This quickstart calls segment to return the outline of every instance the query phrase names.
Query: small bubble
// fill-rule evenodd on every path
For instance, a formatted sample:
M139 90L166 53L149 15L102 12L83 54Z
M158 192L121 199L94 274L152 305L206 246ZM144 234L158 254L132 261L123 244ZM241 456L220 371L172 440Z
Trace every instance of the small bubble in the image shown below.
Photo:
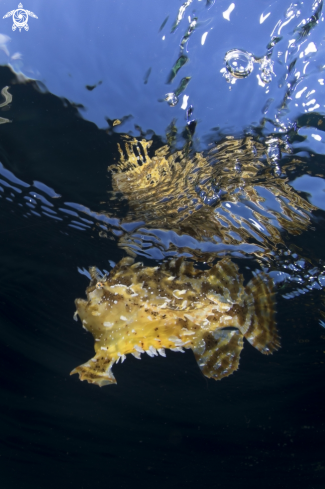
M236 161L234 166L234 170L238 173L240 173L242 170L242 166L240 162L238 161Z
M275 138L271 138L266 142L267 148L266 155L267 153L267 159L269 163L275 166L277 166L279 161L281 158L281 151L278 140Z
M272 60L266 57L262 60L262 62L260 67L261 73L261 80L266 84L271 82L272 80L272 74L274 74L273 70L273 66L274 64Z
M176 106L178 102L178 97L174 94L176 93L171 92L166 94L165 99L167 101L168 105L172 107Z
M244 78L250 75L253 70L254 59L252 55L245 51L237 49L232 49L226 53L225 58L226 66L227 70L233 77L238 78Z

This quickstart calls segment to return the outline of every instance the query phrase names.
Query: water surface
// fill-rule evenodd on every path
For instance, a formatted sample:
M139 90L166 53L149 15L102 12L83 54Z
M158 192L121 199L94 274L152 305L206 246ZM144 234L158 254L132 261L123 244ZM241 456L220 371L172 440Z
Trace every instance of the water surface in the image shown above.
M196 1L180 2L60 2L31 1L23 5L39 17L29 19L29 31L12 31L12 18L1 19L1 88L7 87L12 100L3 95L0 126L1 304L1 415L0 462L3 488L101 487L106 484L124 488L134 485L165 487L216 485L225 486L282 487L289 485L313 489L324 487L324 426L323 389L325 337L324 324L324 43L322 2L239 1L232 10L230 2ZM248 280L253 271L263 269L273 277L276 284L277 320L283 348L268 358L246 345L238 372L217 383L202 376L190 351L182 355L167 351L167 358L129 358L115 370L119 385L100 389L68 376L72 369L93 355L93 339L73 319L75 297L85 297L89 265L109 273L112 264L131 252L150 267L180 253L193 258L200 268L227 253L237 262ZM170 156L185 162L167 190L158 182L154 191L147 191L147 207L134 207L131 196L115 186L113 168L120 160L127 142L136 138L142 155L143 141L153 141L148 157L167 144ZM240 50L240 62L248 60L250 74L239 70L235 78L227 69L226 52ZM199 154L205 161L194 181L184 184L186 170L198 168ZM3 1L3 14L18 7L13 2ZM171 92L178 100L172 107L165 99Z

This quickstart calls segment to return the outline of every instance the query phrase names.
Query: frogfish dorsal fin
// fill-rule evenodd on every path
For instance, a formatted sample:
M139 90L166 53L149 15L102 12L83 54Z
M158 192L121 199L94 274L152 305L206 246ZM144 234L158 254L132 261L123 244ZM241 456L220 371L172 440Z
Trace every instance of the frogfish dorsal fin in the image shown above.
M194 351L196 359L201 370L204 375L209 378L214 378L215 380L219 380L224 377L231 375L234 371L238 369L240 353L243 347L243 335L237 330L221 330L223 329L212 332L206 332L201 340L199 348Z

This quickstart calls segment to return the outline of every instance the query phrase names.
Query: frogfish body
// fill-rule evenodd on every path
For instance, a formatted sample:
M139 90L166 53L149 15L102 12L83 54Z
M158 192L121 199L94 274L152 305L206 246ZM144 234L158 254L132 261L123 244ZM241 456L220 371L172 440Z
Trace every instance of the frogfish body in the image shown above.
M94 334L96 355L89 361L73 370L71 374L78 373L81 379L101 386L117 383L112 371L113 364L125 360L127 354L131 354L139 360L145 351L151 357L159 354L165 357L165 349L182 352L184 348L193 350L196 359L201 370L206 377L220 379L233 373L238 367L244 337L256 348L264 354L270 354L280 346L274 318L274 303L271 278L261 273L255 276L246 286L237 266L228 258L224 258L208 270L202 271L194 268L193 263L182 258L174 259L157 267L146 267L140 262L135 263L131 257L125 257L117 264L107 279L98 280L93 269L91 283L87 290L87 300L76 299L76 312L81 320L84 328Z

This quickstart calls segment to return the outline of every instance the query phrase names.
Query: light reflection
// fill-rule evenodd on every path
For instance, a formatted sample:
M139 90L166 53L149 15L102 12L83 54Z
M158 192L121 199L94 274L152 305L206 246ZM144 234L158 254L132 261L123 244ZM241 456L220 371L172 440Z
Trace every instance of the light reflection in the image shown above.
M308 112L312 112L320 108L320 106L321 105L317 104L315 106L308 109Z
M299 58L303 58L303 57L308 55L308 54L317 52L317 49L314 43L315 42L310 42L305 50L300 53Z
M176 19L172 28L171 32L174 32L179 24L183 18L185 12L187 8L192 2L192 0L187 0L179 9L179 11Z
M233 3L231 3L227 10L223 12L223 18L229 21L230 21L230 15L233 10L234 10L235 6L235 4Z
M281 24L278 30L277 34L280 35L281 33L282 28L284 27L291 22L291 20L295 18L295 15L291 15L293 16L290 16L288 20L282 23Z
M315 134L311 134L311 135L315 140L320 141L322 140L322 137L319 135Z
M271 12L270 12L265 15L261 14L259 22L261 23L259 24L263 24L266 19L271 15Z
M262 80L260 74L257 74L256 77L258 81L258 85L262 87L265 87L266 83L263 81Z
M308 53L313 53L317 52L317 49L314 43L315 42L310 42L305 50L305 55L310 54Z
M295 98L297 99L301 98L302 94L307 90L307 86L305 87L301 90L295 94Z
M0 33L0 49L8 56L10 56L9 49L8 51L7 43L11 41L11 39L9 36Z
M183 97L183 101L181 107L181 109L186 110L188 102L189 96L185 95Z
M202 35L201 40L201 45L204 45L206 40L206 38L208 34L208 32L206 32Z

